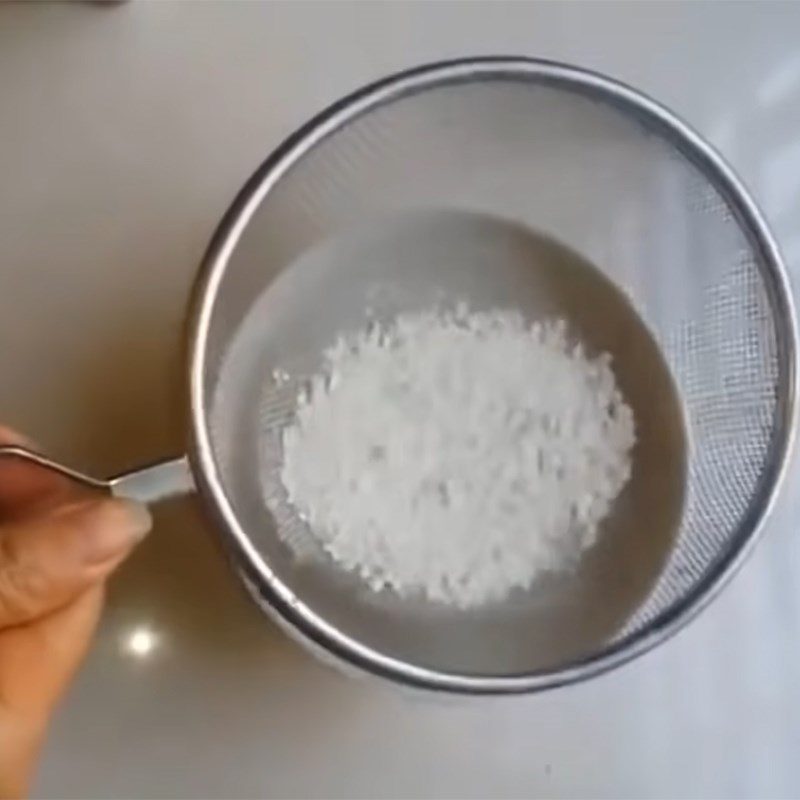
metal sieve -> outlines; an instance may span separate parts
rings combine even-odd
[[[340,663],[418,687],[469,693],[524,692],[578,681],[623,663],[672,635],[714,596],[747,555],[777,494],[793,438],[796,385],[797,331],[791,296],[777,247],[752,199],[724,162],[699,136],[660,105],[617,81],[566,65],[519,58],[478,58],[430,65],[389,77],[336,103],[292,135],[253,175],[227,212],[210,245],[198,279],[189,325],[189,456],[107,483],[68,473],[97,487],[150,500],[197,485],[236,569],[260,606],[297,638]],[[336,331],[362,324],[365,314],[381,316],[451,298],[488,306],[520,304],[528,315],[571,310],[593,344],[610,350],[632,395],[644,443],[633,464],[642,484],[628,499],[626,532],[616,545],[601,545],[576,575],[551,579],[500,604],[466,612],[368,590],[312,550],[299,559],[283,541],[310,542],[279,487],[280,429],[291,417],[298,390]],[[0,452],[64,469],[19,447]],[[276,383],[273,371],[286,371],[293,379]]]

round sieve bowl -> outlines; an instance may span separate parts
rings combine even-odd
[[[747,555],[775,499],[791,449],[795,415],[797,336],[794,310],[778,248],[745,188],[708,144],[661,105],[617,81],[570,66],[521,58],[479,58],[429,65],[387,78],[338,101],[287,139],[252,176],[220,223],[200,272],[190,316],[188,461],[180,460],[97,485],[148,499],[195,484],[220,530],[225,549],[256,602],[293,635],[335,662],[413,686],[464,693],[527,692],[578,681],[624,663],[675,633],[717,593]],[[459,610],[370,590],[319,552],[280,487],[280,435],[307,376],[319,368],[321,352],[337,334],[364,324],[365,316],[390,317],[399,311],[464,300],[477,307],[516,307],[528,316],[564,315],[590,347],[611,352],[621,386],[635,411],[638,437],[630,488],[581,566],[568,575],[542,578],[532,589],[479,609]]]
[[[709,600],[742,561],[775,497],[789,451],[793,431],[797,349],[794,311],[778,249],[754,203],[724,162],[698,135],[658,104],[616,81],[572,67],[527,59],[494,58],[435,64],[390,77],[335,104],[291,136],[252,177],[221,224],[206,258],[193,317],[190,377],[195,474],[255,597],[288,629],[323,652],[371,672],[419,686],[467,692],[528,691],[575,681],[622,663],[672,634]],[[383,313],[427,305],[440,296],[499,306],[537,292],[519,278],[526,258],[553,265],[557,274],[596,274],[623,297],[642,326],[624,325],[609,342],[614,358],[620,338],[635,337],[644,381],[660,390],[633,410],[656,428],[646,409],[663,397],[661,453],[669,468],[650,484],[653,509],[640,506],[624,550],[598,566],[593,581],[553,582],[498,606],[463,613],[367,590],[314,555],[299,561],[279,538],[302,537],[302,524],[280,500],[279,445],[268,437],[289,419],[298,385],[281,394],[267,379],[273,368],[298,376],[312,372],[337,331],[356,326],[365,306]],[[643,580],[639,552],[654,538],[670,541]],[[572,308],[622,307],[608,292],[580,293]],[[656,511],[659,481],[675,501]],[[627,586],[624,603],[605,603]],[[653,360],[651,342],[665,370]],[[552,257],[534,259],[537,248]]]

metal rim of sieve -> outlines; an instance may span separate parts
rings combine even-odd
[[[225,541],[250,591],[283,628],[319,653],[370,673],[415,687],[470,694],[492,694],[532,692],[581,681],[623,664],[669,638],[702,610],[720,591],[750,553],[773,506],[785,475],[794,443],[796,415],[798,336],[794,306],[786,270],[778,246],[753,199],[723,158],[704,139],[664,106],[625,84],[591,71],[555,62],[529,58],[497,56],[460,59],[429,64],[391,75],[348,95],[317,115],[285,140],[253,174],[232,203],[213,236],[199,270],[189,314],[188,388],[190,413],[189,459],[202,497],[227,534]],[[279,580],[240,525],[226,495],[213,455],[207,424],[208,412],[204,390],[207,340],[220,286],[232,253],[257,208],[283,175],[325,138],[357,118],[382,105],[434,87],[486,80],[504,80],[545,84],[600,100],[647,124],[690,160],[726,201],[749,240],[764,276],[776,323],[779,378],[775,418],[766,464],[747,512],[722,556],[682,599],[658,615],[643,628],[585,658],[552,668],[508,676],[474,675],[438,671],[382,654],[331,625],[306,605]]]

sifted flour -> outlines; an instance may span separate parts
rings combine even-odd
[[[528,324],[512,311],[470,312],[462,306],[455,312],[431,311],[399,315],[389,326],[377,326],[341,338],[325,353],[325,366],[299,400],[296,416],[282,434],[284,457],[281,477],[289,498],[336,563],[359,574],[375,591],[387,586],[402,595],[417,594],[463,608],[503,599],[513,588],[528,588],[540,573],[568,569],[596,540],[600,523],[631,475],[630,452],[635,440],[633,414],[617,389],[607,353],[593,359],[567,339],[566,325],[559,320]]]

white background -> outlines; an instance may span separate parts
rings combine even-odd
[[[0,418],[30,432],[55,454],[104,475],[181,447],[180,369],[181,319],[194,270],[217,220],[244,179],[282,137],[326,103],[371,79],[418,62],[479,53],[527,54],[575,62],[629,81],[669,105],[721,149],[756,194],[780,240],[794,276],[800,265],[800,3],[354,3],[134,2],[122,4],[3,4],[0,14]],[[792,474],[785,493],[754,557],[716,603],[676,639],[631,665],[591,683],[537,697],[447,702],[408,698],[382,685],[346,679],[319,666],[276,631],[244,598],[190,501],[158,509],[156,531],[115,582],[99,641],[53,729],[36,790],[47,797],[431,796],[456,797],[778,797],[800,795],[800,541],[796,529],[800,483]],[[144,625],[157,645],[145,658],[132,655],[125,642]]]

